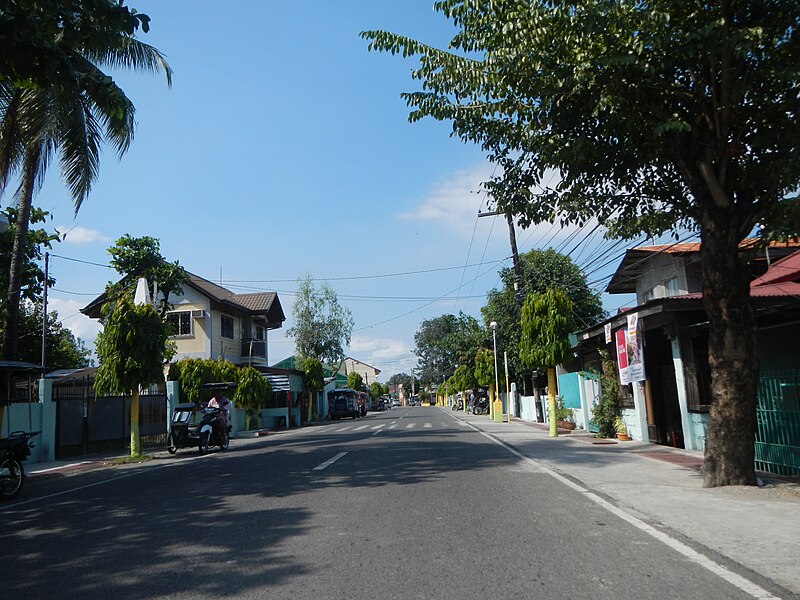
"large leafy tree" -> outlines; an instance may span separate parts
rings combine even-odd
[[[51,311],[47,314],[45,344],[46,364],[47,370],[68,369],[88,367],[91,363],[91,353],[81,338],[76,338],[74,334],[60,322],[57,311]],[[42,301],[32,301],[24,300],[20,306],[18,353],[19,360],[40,364],[42,349],[41,345],[42,339],[43,305]]]
[[[20,303],[17,333],[18,346],[17,359],[39,364],[41,357],[41,346],[43,301],[42,297],[45,275],[40,265],[45,250],[51,248],[53,243],[59,239],[58,233],[50,231],[44,226],[50,218],[48,213],[33,206],[30,215],[30,224],[38,227],[29,227],[21,276]],[[90,365],[90,351],[85,347],[84,342],[61,324],[56,311],[49,311],[46,323],[46,339],[45,346],[48,368],[53,369],[84,367]],[[3,212],[9,223],[9,230],[0,233],[0,289],[7,289],[10,263],[17,219],[17,208],[7,207]],[[54,285],[55,280],[48,275],[48,286]],[[0,313],[5,312],[5,302],[0,302]]]
[[[7,0],[0,18],[0,45],[7,53],[0,65],[0,191],[5,190],[12,178],[18,174],[19,186],[16,193],[19,210],[9,270],[3,345],[3,355],[8,359],[15,358],[22,272],[33,194],[44,178],[47,167],[54,155],[58,155],[62,174],[77,212],[88,195],[98,172],[102,141],[108,141],[121,157],[132,142],[134,127],[134,107],[123,91],[102,68],[128,68],[147,71],[163,71],[171,83],[171,70],[159,51],[135,38],[138,30],[148,31],[149,18],[113,0],[73,0],[33,2],[29,0]]]
[[[155,299],[159,313],[163,317],[171,307],[169,301],[170,295],[181,294],[185,283],[189,280],[189,276],[183,267],[177,261],[170,263],[161,254],[159,240],[150,236],[134,237],[126,233],[108,251],[111,256],[110,264],[116,271],[125,277],[117,284],[109,284],[112,294],[124,291],[132,294],[136,286],[138,278],[143,277],[151,284],[155,284],[159,297]]]
[[[522,254],[519,261],[522,281],[522,292],[527,293],[543,293],[552,287],[564,290],[573,302],[571,319],[576,328],[586,328],[600,320],[605,316],[599,292],[591,289],[587,283],[585,276],[571,258],[552,249],[542,250],[535,250]],[[497,322],[498,350],[508,352],[510,377],[525,385],[529,380],[529,372],[523,367],[519,358],[520,306],[516,299],[514,286],[515,278],[513,269],[506,268],[499,271],[503,288],[490,290],[487,295],[487,304],[480,310],[486,323]]]
[[[475,352],[485,341],[486,334],[474,317],[459,313],[458,315],[447,314],[423,321],[415,335],[415,354],[418,358],[421,372],[420,377],[423,384],[439,384],[446,378],[450,377],[459,365],[473,364]]]
[[[754,314],[750,302],[747,276],[739,259],[738,244],[759,221],[769,230],[798,231],[797,215],[795,194],[800,180],[800,97],[797,93],[800,35],[796,0],[658,0],[642,1],[444,0],[434,6],[459,28],[447,51],[387,32],[364,32],[373,49],[420,56],[419,68],[412,73],[424,89],[406,94],[413,122],[427,116],[452,122],[455,136],[481,145],[500,168],[487,186],[500,211],[516,215],[524,224],[556,219],[583,224],[593,216],[621,235],[658,234],[683,227],[700,229],[704,304],[710,321],[709,354],[713,400],[709,418],[704,471],[704,485],[753,484],[756,381],[758,366]],[[557,184],[549,188],[542,176],[548,167],[561,175]]]
[[[104,328],[97,338],[96,351],[100,363],[95,376],[94,387],[97,394],[112,393],[131,395],[130,416],[130,456],[139,456],[141,452],[141,442],[139,434],[139,391],[141,387],[164,381],[164,364],[174,356],[174,345],[168,343],[169,329],[152,304],[135,305],[128,294],[123,293],[112,302],[106,303],[103,308]]]
[[[520,346],[520,357],[524,365],[529,368],[546,370],[548,383],[548,396],[549,430],[551,438],[557,436],[555,395],[557,386],[555,367],[563,362],[570,356],[571,348],[568,335],[572,329],[571,319],[572,309],[572,302],[567,294],[561,290],[552,288],[543,293],[529,293],[522,307]]]
[[[344,358],[344,346],[350,343],[354,323],[351,311],[339,303],[337,293],[326,283],[322,283],[317,289],[312,277],[309,275],[298,280],[298,287],[292,309],[294,324],[287,330],[287,334],[294,338],[298,354],[304,357],[316,358],[322,362],[331,365],[338,363]]]

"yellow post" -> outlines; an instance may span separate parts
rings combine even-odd
[[[505,372],[506,393],[507,397],[506,400],[507,404],[508,420],[509,425],[512,419],[511,408],[512,406],[509,381],[509,374],[508,367],[507,352],[504,352]]]
[[[556,403],[555,399],[556,391],[556,375],[555,368],[547,368],[548,386],[548,409],[549,431],[549,437],[557,437],[558,435],[555,411],[556,411]]]

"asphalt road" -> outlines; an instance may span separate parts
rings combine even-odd
[[[193,450],[183,450],[173,457],[164,453],[150,463],[27,481],[23,499],[0,505],[0,595],[8,599],[90,598],[175,599],[204,598],[370,599],[374,598],[487,599],[511,598],[598,599],[729,599],[753,597],[622,519],[446,411],[417,406],[370,414],[366,419],[333,422],[259,439],[233,440],[229,450],[201,457]]]

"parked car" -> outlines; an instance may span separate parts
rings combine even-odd
[[[391,402],[391,407],[393,408],[402,406],[399,400],[396,399]]]

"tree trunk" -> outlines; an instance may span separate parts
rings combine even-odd
[[[709,416],[704,465],[704,486],[755,485],[754,458],[758,364],[756,321],[749,294],[749,282],[739,257],[738,247],[740,239],[736,220],[730,209],[709,208],[703,214],[701,252],[704,304],[710,322],[709,341],[709,358],[712,400]]]
[[[18,324],[23,266],[26,253],[31,207],[39,154],[38,150],[26,153],[23,169],[21,187],[18,202],[17,219],[15,230],[9,274],[5,316],[3,343],[3,359],[8,360],[17,360]]]
[[[130,416],[130,451],[132,457],[137,457],[141,455],[141,442],[139,432],[139,391],[138,388],[133,390],[131,395]]]
[[[555,401],[557,381],[555,368],[551,367],[547,367],[548,389],[548,406],[549,436],[552,437],[557,437],[558,435],[556,417],[556,399]]]

